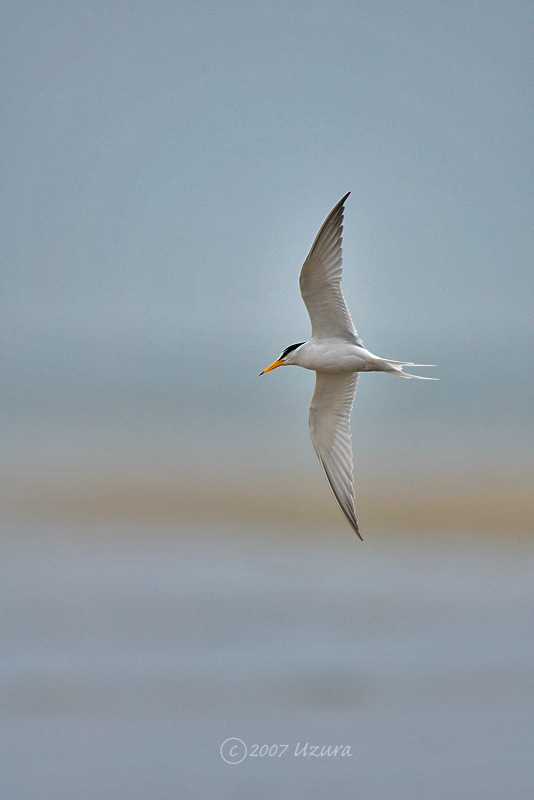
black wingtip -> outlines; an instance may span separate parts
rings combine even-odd
[[[350,191],[346,193],[336,205],[332,211],[331,214],[343,207],[344,203],[351,193]]]
[[[356,517],[353,518],[348,515],[341,509],[343,512],[349,524],[353,529],[360,540],[363,542],[363,538],[361,535]]]
[[[354,509],[349,510],[345,508],[340,498],[336,492],[334,485],[328,471],[327,467],[319,453],[316,450],[319,461],[320,462],[324,472],[329,486],[341,512],[350,526],[354,531],[363,543],[363,539],[360,533],[359,528]]]
[[[361,535],[356,517],[348,514],[340,505],[340,509],[345,517],[350,526],[354,531],[360,540],[363,542],[363,538]]]

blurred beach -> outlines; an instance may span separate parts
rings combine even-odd
[[[30,474],[5,477],[1,494],[5,514],[9,519],[106,522],[162,524],[216,523],[222,521],[240,524],[284,524],[288,525],[321,524],[342,528],[342,519],[311,451],[310,464],[293,470],[263,473],[260,467],[251,470],[251,475],[231,474],[221,463],[219,474],[210,469],[203,475],[173,480],[172,469],[166,474],[136,472],[93,474]],[[534,503],[533,476],[528,472],[511,473],[498,477],[490,472],[468,476],[436,471],[430,476],[407,470],[400,476],[368,474],[356,484],[357,512],[363,526],[382,527],[426,533],[442,529],[492,534],[507,531],[532,534],[534,530]]]

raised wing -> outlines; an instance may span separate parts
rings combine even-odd
[[[359,345],[363,344],[357,333],[352,321],[340,287],[342,268],[342,239],[344,204],[349,192],[339,202],[330,213],[320,230],[301,269],[300,280],[300,290],[311,320],[313,337],[320,339],[336,337],[342,337]]]
[[[355,512],[354,502],[353,471],[350,425],[350,414],[354,399],[358,377],[358,373],[334,373],[316,372],[316,384],[309,411],[309,423],[311,440],[321,463],[330,486],[340,508],[350,525],[361,539]]]

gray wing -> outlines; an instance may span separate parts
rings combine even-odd
[[[342,268],[342,239],[344,203],[350,192],[339,201],[330,213],[320,230],[301,269],[300,280],[300,290],[311,320],[313,337],[318,338],[342,337],[352,342],[362,345],[352,321],[340,287]]]
[[[350,424],[350,415],[354,399],[358,377],[357,373],[333,373],[316,372],[316,384],[309,411],[310,436],[330,486],[340,508],[350,525],[361,539],[354,507],[353,469]]]

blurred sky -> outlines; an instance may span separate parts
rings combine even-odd
[[[533,154],[534,6],[529,2],[402,2],[183,2],[21,1],[2,4],[0,83],[2,98],[1,372],[7,459],[48,462],[70,449],[72,458],[142,452],[209,462],[222,458],[314,458],[307,436],[307,410],[314,377],[301,370],[281,370],[259,379],[258,374],[286,346],[309,336],[309,322],[297,288],[300,266],[325,216],[346,191],[353,191],[346,205],[344,292],[364,344],[381,356],[436,364],[440,383],[403,381],[380,375],[362,377],[353,417],[356,446],[379,458],[466,459],[486,465],[496,454],[508,464],[529,459],[532,447]]]

